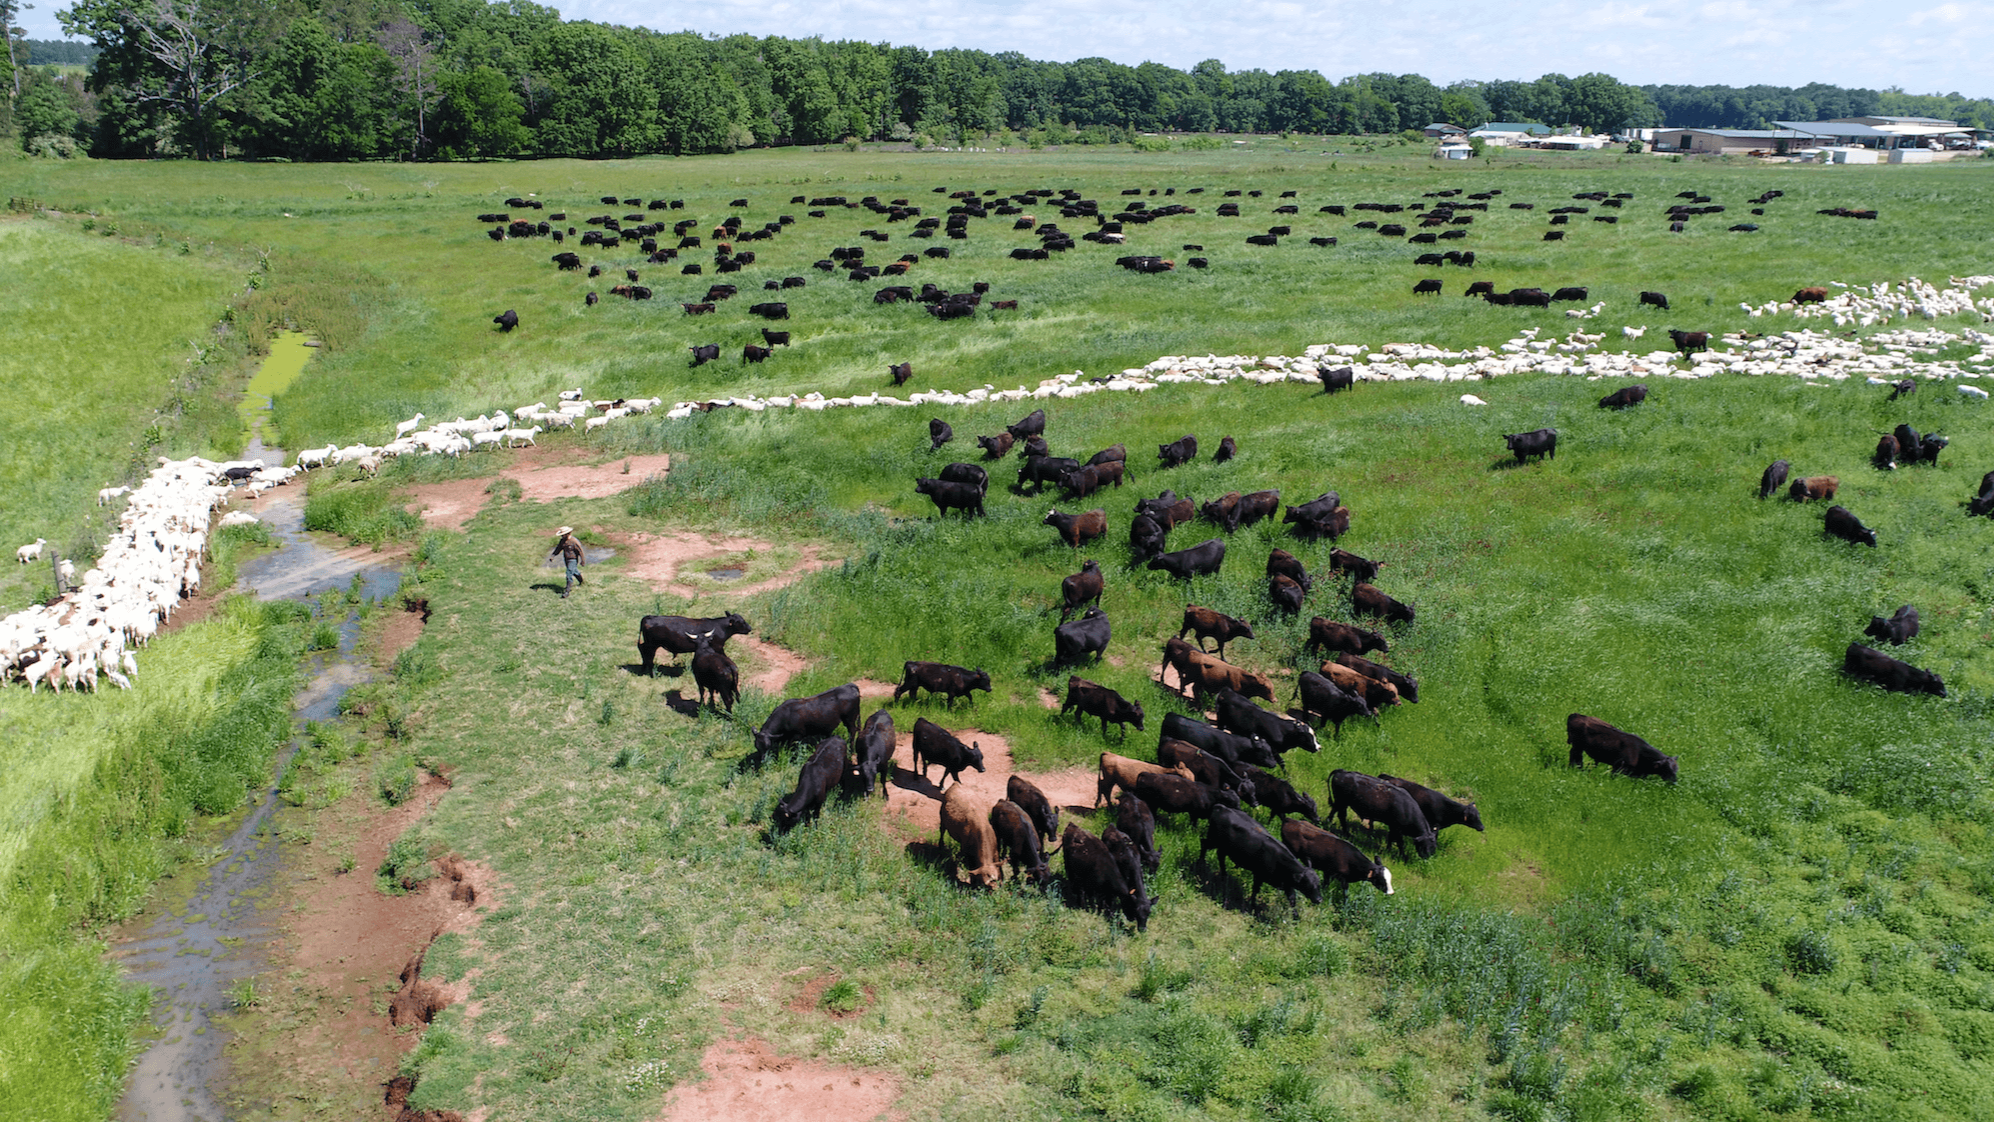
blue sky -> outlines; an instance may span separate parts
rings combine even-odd
[[[1547,72],[1605,72],[1632,83],[1800,85],[1809,82],[1985,96],[1994,94],[1994,2],[1954,0],[1718,0],[1662,3],[1637,0],[1572,0],[1464,5],[1457,1],[1235,0],[1220,4],[1167,0],[1081,0],[1077,3],[983,0],[705,0],[693,6],[630,0],[555,0],[565,17],[718,34],[744,32],[1021,52],[1032,58],[1063,60],[1096,55],[1131,64],[1152,60],[1181,68],[1214,57],[1234,69],[1317,69],[1332,79],[1369,71],[1417,72],[1443,84],[1463,78],[1532,78]],[[31,37],[57,37],[57,2],[40,0],[21,18]]]

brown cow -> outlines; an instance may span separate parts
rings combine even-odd
[[[1104,803],[1118,786],[1132,792],[1139,776],[1148,772],[1177,774],[1189,779],[1195,779],[1189,769],[1181,766],[1166,767],[1103,751],[1100,757],[1096,807]]]
[[[1254,639],[1255,635],[1250,623],[1236,619],[1212,609],[1191,605],[1186,608],[1182,627],[1177,635],[1180,640],[1186,632],[1194,633],[1198,641],[1198,649],[1202,650],[1205,639],[1215,637],[1218,641],[1217,653],[1222,659],[1226,643],[1235,639]]]
[[[1391,683],[1362,673],[1331,659],[1323,663],[1320,672],[1345,691],[1365,699],[1365,703],[1375,709],[1398,704],[1400,699],[1398,691]]]
[[[1231,689],[1245,696],[1262,698],[1272,703],[1275,697],[1271,682],[1262,676],[1232,665],[1205,653],[1179,639],[1166,639],[1163,650],[1164,664],[1177,670],[1181,683],[1189,685],[1194,696],[1200,698],[1223,689]]]
[[[1103,536],[1106,532],[1105,509],[1097,508],[1080,514],[1062,515],[1055,508],[1042,520],[1042,524],[1055,527],[1063,541],[1076,549],[1085,542]]]
[[[1791,300],[1796,304],[1817,304],[1822,303],[1828,298],[1829,292],[1826,287],[1815,286],[1798,289]]]
[[[1789,489],[1789,499],[1798,502],[1833,499],[1840,481],[1837,476],[1816,476],[1794,480]]]
[[[1389,652],[1389,645],[1382,635],[1347,624],[1328,620],[1322,617],[1313,617],[1310,623],[1310,636],[1305,649],[1312,653],[1325,648],[1360,655],[1370,651]]]
[[[943,835],[956,841],[959,852],[958,864],[974,887],[992,887],[1001,877],[996,838],[989,821],[989,807],[975,802],[959,783],[945,791],[941,800],[940,822]]]

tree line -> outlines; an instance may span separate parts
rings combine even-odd
[[[934,144],[1154,143],[1144,133],[1393,134],[1443,121],[1469,128],[1492,120],[1574,125],[1593,131],[1662,125],[1762,127],[1773,120],[1908,112],[1994,126],[1994,102],[1815,85],[1800,87],[1631,86],[1604,74],[1436,84],[1416,74],[1362,73],[1335,82],[1314,71],[1229,70],[1216,59],[1182,70],[1154,63],[1131,66],[1100,58],[1050,63],[1019,54],[744,35],[712,37],[561,19],[557,10],[521,0],[79,0],[57,15],[67,33],[90,41],[87,77],[36,67],[62,58],[8,34],[12,83],[4,127],[31,147],[37,138],[63,137],[103,157],[188,156],[306,160],[453,159],[522,155],[588,157],[729,152],[750,146],[897,140]],[[0,0],[0,29],[9,31],[14,0]]]

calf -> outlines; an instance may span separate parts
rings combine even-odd
[[[1376,712],[1361,695],[1351,693],[1329,678],[1312,671],[1303,671],[1297,678],[1296,694],[1301,704],[1297,714],[1305,720],[1320,720],[1329,722],[1339,736],[1342,722],[1353,717],[1376,717]]]
[[[1416,680],[1404,674],[1350,653],[1338,653],[1333,660],[1336,664],[1391,685],[1400,697],[1411,703],[1417,704],[1418,684]]]
[[[1382,616],[1390,622],[1410,625],[1414,622],[1415,614],[1413,608],[1394,599],[1371,584],[1359,581],[1352,584],[1352,605],[1354,614]]]
[[[991,888],[1001,877],[996,835],[991,826],[991,814],[958,784],[943,792],[939,817],[942,835],[955,841],[958,853],[957,867],[966,873],[972,887]]]
[[[1285,550],[1275,548],[1270,553],[1266,569],[1267,575],[1272,576],[1278,575],[1285,576],[1307,590],[1312,590],[1313,580],[1299,560]]]
[[[943,445],[953,440],[953,433],[952,426],[938,418],[932,418],[929,424],[929,430],[931,442],[931,451],[936,451]]]
[[[1170,773],[1190,778],[1190,772],[1186,769],[1158,765],[1111,753],[1104,752],[1099,756],[1096,807],[1109,798],[1118,786],[1125,791],[1132,791],[1141,776],[1148,773]]]
[[[861,704],[857,685],[847,684],[807,698],[785,700],[776,707],[754,735],[754,747],[757,754],[766,754],[784,742],[831,734],[842,725],[848,737],[855,737],[859,726]]]
[[[1221,568],[1225,552],[1225,543],[1219,539],[1210,539],[1191,548],[1162,554],[1150,560],[1146,568],[1168,572],[1177,578],[1187,580],[1194,576],[1217,574]]]
[[[1598,407],[1608,409],[1623,409],[1640,403],[1645,400],[1649,390],[1644,384],[1635,384],[1621,389],[1601,399]]]
[[[986,459],[991,460],[1000,459],[1007,455],[1015,439],[1007,432],[992,436],[983,436],[975,438],[978,445],[984,449]]]
[[[1153,813],[1147,805],[1130,791],[1124,790],[1117,802],[1115,827],[1129,840],[1144,869],[1153,874],[1160,866],[1160,855],[1155,844],[1155,822]]]
[[[1084,543],[1103,536],[1107,529],[1104,509],[1097,508],[1080,514],[1062,514],[1055,509],[1050,511],[1042,521],[1042,525],[1055,527],[1061,540],[1076,550]]]
[[[1373,580],[1380,567],[1379,563],[1366,559],[1339,548],[1333,550],[1330,555],[1330,568],[1334,571],[1340,571],[1350,573],[1354,580],[1367,583]]]
[[[1134,563],[1141,563],[1161,553],[1166,542],[1165,529],[1157,520],[1145,514],[1136,514],[1130,525],[1130,542],[1131,558]]]
[[[1347,829],[1349,816],[1353,810],[1361,821],[1367,821],[1374,829],[1382,824],[1388,831],[1388,844],[1395,844],[1403,855],[1405,839],[1412,838],[1416,852],[1423,858],[1431,858],[1438,846],[1435,831],[1412,796],[1398,786],[1359,772],[1337,769],[1330,776],[1329,784],[1332,800],[1331,815],[1337,818],[1340,826]]]
[[[1319,365],[1317,373],[1325,394],[1352,388],[1354,384],[1354,367],[1346,366],[1334,368]]]
[[[1597,762],[1609,765],[1617,773],[1634,777],[1659,776],[1672,785],[1678,779],[1678,757],[1664,755],[1641,738],[1593,717],[1575,713],[1568,716],[1567,727],[1570,767],[1581,767],[1588,756]]]
[[[773,813],[773,824],[778,831],[789,831],[804,821],[818,816],[829,793],[838,786],[845,771],[846,742],[833,736],[820,741],[812,757],[802,766],[794,792],[779,801]]]
[[[895,387],[905,384],[912,376],[911,362],[889,365],[889,374]]]
[[[1092,559],[1084,561],[1080,572],[1063,578],[1061,586],[1062,604],[1060,621],[1065,622],[1073,612],[1089,602],[1098,607],[1104,588],[1104,583],[1098,563]]]
[[[1935,673],[1917,668],[1873,649],[1851,642],[1846,650],[1844,672],[1850,676],[1874,682],[1890,692],[1924,692],[1943,697],[1947,696],[1941,677]]]
[[[937,509],[938,517],[944,516],[952,509],[961,509],[967,517],[982,517],[985,513],[983,506],[984,489],[974,484],[925,478],[917,479],[916,492],[931,498]]]
[[[1518,463],[1524,463],[1529,456],[1536,455],[1555,460],[1557,433],[1554,429],[1544,428],[1530,432],[1504,435],[1508,450],[1515,454]]]
[[[1382,635],[1347,624],[1328,620],[1322,617],[1313,617],[1310,622],[1310,635],[1304,650],[1313,653],[1326,649],[1360,655],[1370,651],[1389,652],[1389,645]]]
[[[988,822],[994,836],[996,856],[1000,859],[1009,858],[1014,879],[1024,877],[1038,885],[1049,879],[1049,869],[1040,848],[1040,838],[1028,813],[1015,802],[1005,798],[995,803],[989,812]]]
[[[985,771],[983,754],[979,744],[965,744],[943,727],[923,717],[916,720],[912,735],[912,755],[916,770],[925,781],[929,766],[941,766],[944,781],[952,779],[960,785],[962,769],[973,768],[979,772]]]
[[[1276,608],[1290,614],[1298,614],[1306,597],[1306,590],[1292,578],[1282,574],[1276,574],[1269,577],[1269,596]]]
[[[903,663],[903,680],[895,689],[892,701],[898,703],[904,695],[918,700],[918,693],[922,690],[945,696],[945,705],[951,706],[957,698],[969,698],[973,701],[972,691],[980,689],[991,693],[991,678],[983,669],[971,670],[958,666],[934,662],[909,660]]]
[[[1198,818],[1207,818],[1218,807],[1240,808],[1240,799],[1234,792],[1207,786],[1183,775],[1169,772],[1148,772],[1137,777],[1134,793],[1155,811],[1189,815]]]
[[[1039,833],[1042,843],[1049,843],[1058,831],[1058,810],[1040,789],[1020,775],[1012,774],[1007,781],[1007,799],[1022,808]]]
[[[1304,822],[1283,819],[1279,822],[1282,841],[1296,857],[1321,873],[1340,882],[1346,888],[1353,883],[1369,883],[1388,896],[1394,894],[1391,875],[1386,867],[1369,859],[1350,842],[1330,832]]]
[[[700,302],[696,303],[681,303],[685,315],[703,315],[715,312],[716,304],[709,302]]]
[[[1669,329],[1668,333],[1677,350],[1684,355],[1708,350],[1709,332],[1686,332],[1676,329]]]
[[[1224,760],[1236,769],[1248,766],[1257,766],[1271,768],[1281,766],[1280,758],[1266,742],[1258,737],[1235,734],[1178,713],[1165,714],[1160,731],[1161,737],[1190,743]]]
[[[1141,890],[1128,884],[1114,856],[1103,840],[1070,822],[1062,837],[1061,848],[1068,890],[1083,901],[1099,903],[1108,908],[1119,908],[1140,932],[1144,930],[1153,905]]]
[[[867,719],[854,745],[856,758],[853,770],[848,778],[858,797],[869,796],[876,781],[882,800],[887,796],[888,784],[893,772],[892,759],[895,747],[895,729],[891,714],[883,707]]]
[[[715,361],[719,358],[720,350],[719,346],[714,344],[707,345],[697,345],[689,347],[692,358],[689,366],[696,367],[710,361]]]
[[[1378,778],[1397,786],[1411,795],[1435,832],[1456,825],[1464,825],[1478,832],[1486,832],[1477,807],[1473,802],[1460,802],[1441,793],[1408,780],[1382,773]]]
[[[1213,458],[1214,464],[1222,464],[1233,460],[1237,455],[1237,445],[1235,439],[1229,435],[1222,438],[1218,449]]]
[[[1789,461],[1782,459],[1775,461],[1766,468],[1761,479],[1759,498],[1763,500],[1780,489],[1786,482],[1790,469]]]
[[[1097,662],[1102,658],[1111,637],[1111,626],[1108,618],[1099,608],[1089,608],[1080,618],[1059,624],[1055,629],[1055,665],[1064,665],[1081,659],[1090,652]]]
[[[1219,857],[1219,872],[1223,875],[1225,861],[1229,858],[1253,877],[1252,897],[1256,897],[1264,882],[1285,891],[1292,906],[1298,891],[1313,903],[1321,903],[1321,882],[1319,876],[1292,853],[1284,843],[1271,835],[1247,814],[1240,810],[1221,807],[1211,811],[1205,836],[1201,842],[1200,861],[1208,851],[1216,850]]]
[[[1128,701],[1112,689],[1074,676],[1069,678],[1067,695],[1060,711],[1061,715],[1076,711],[1081,717],[1091,716],[1100,718],[1104,737],[1109,723],[1116,723],[1125,739],[1128,725],[1132,723],[1139,731],[1143,729],[1144,714],[1140,703]]]
[[[1301,748],[1312,753],[1321,751],[1319,742],[1314,732],[1306,722],[1266,711],[1235,691],[1223,690],[1219,692],[1216,710],[1216,723],[1219,728],[1236,734],[1259,738],[1278,754]]]
[[[1886,641],[1893,645],[1901,645],[1919,633],[1919,614],[1916,608],[1908,604],[1902,606],[1889,618],[1874,616],[1864,632],[1866,636]]]
[[[1865,544],[1873,548],[1877,545],[1877,539],[1874,531],[1866,527],[1849,511],[1838,504],[1828,508],[1825,518],[1825,533],[1854,544]]]
[[[1195,435],[1186,435],[1178,440],[1167,444],[1159,445],[1159,458],[1163,467],[1173,467],[1182,465],[1195,457],[1197,450],[1197,443]]]
[[[702,636],[693,657],[691,666],[701,703],[723,705],[730,715],[739,694],[738,667],[724,654],[724,649],[709,636]]]
[[[508,309],[499,315],[493,318],[493,322],[498,326],[502,333],[509,333],[517,327],[519,318],[515,310]]]
[[[1801,502],[1812,500],[1826,500],[1834,497],[1839,484],[1838,476],[1816,476],[1795,480],[1789,488],[1788,496],[1792,501]]]
[[[742,356],[744,362],[758,364],[763,362],[774,354],[771,348],[749,344],[745,344]]]

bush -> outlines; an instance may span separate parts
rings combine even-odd
[[[857,984],[848,979],[841,979],[826,989],[821,1000],[822,1007],[833,1014],[846,1014],[855,1012],[863,1006],[864,1000],[863,992]]]
[[[382,891],[390,895],[401,895],[416,888],[420,883],[437,875],[430,861],[427,844],[411,834],[406,834],[392,842],[376,874]]]
[[[384,800],[391,806],[399,805],[410,797],[418,786],[418,768],[413,756],[404,753],[385,763],[378,776],[378,787]]]
[[[1825,934],[1807,929],[1788,938],[1785,948],[1788,965],[1796,974],[1825,975],[1833,972],[1838,964],[1839,956],[1833,944]]]
[[[422,528],[421,520],[394,500],[391,489],[386,484],[372,483],[340,484],[334,483],[307,496],[304,524],[307,529],[336,533],[357,543],[378,546],[387,541],[414,537]]]

